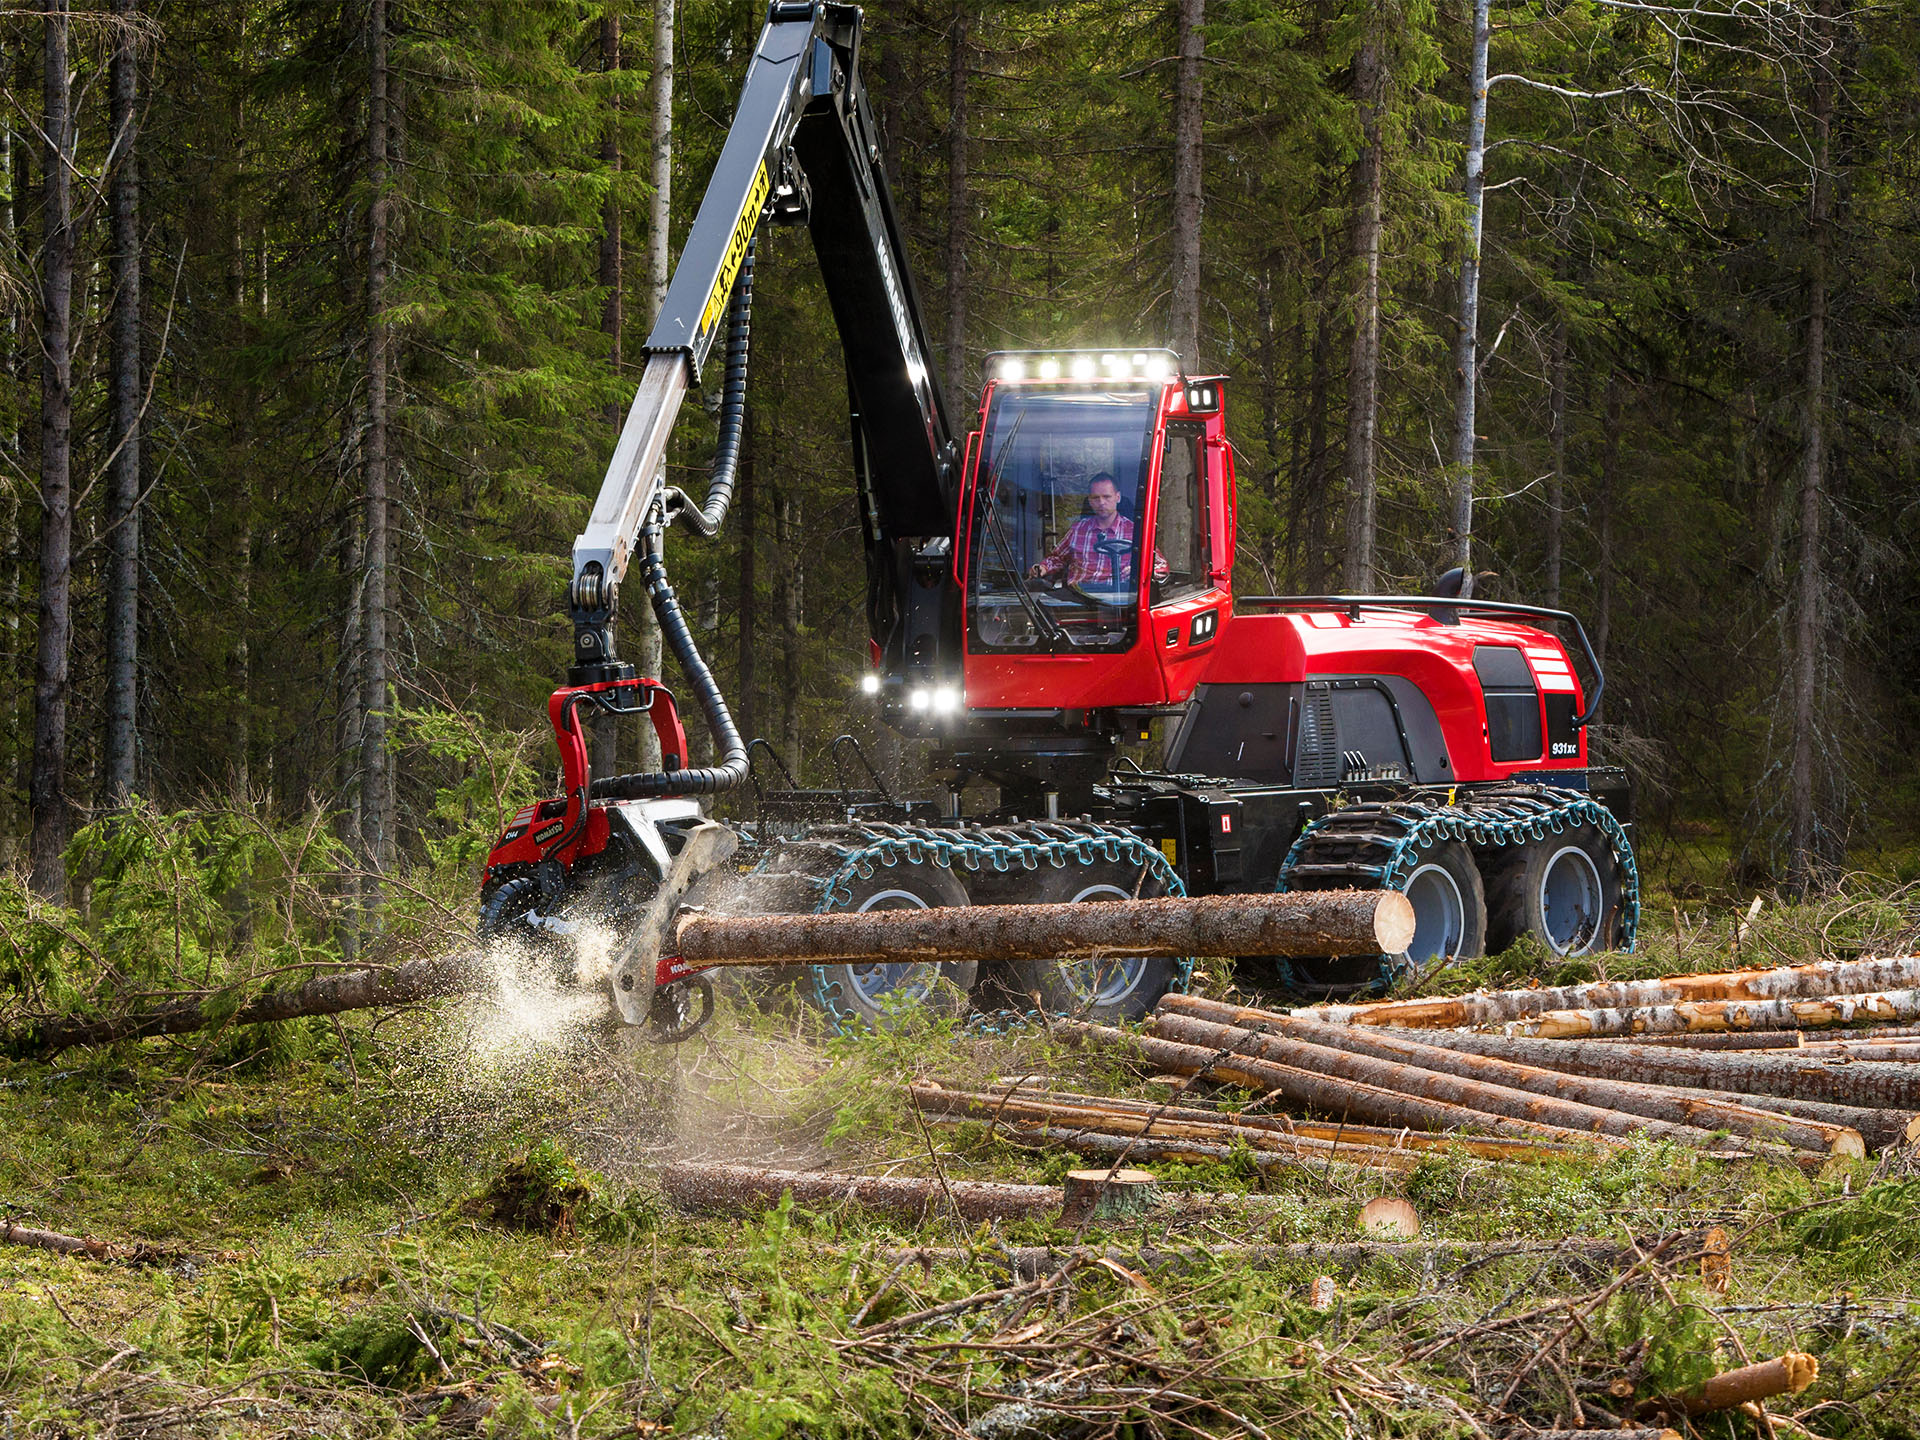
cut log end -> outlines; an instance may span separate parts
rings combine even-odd
[[[1090,1220],[1122,1221],[1144,1215],[1158,1202],[1159,1194],[1155,1177],[1149,1172],[1136,1169],[1122,1169],[1111,1172],[1105,1169],[1070,1171],[1065,1178],[1061,1221],[1066,1226],[1078,1226]]]
[[[1375,911],[1375,932],[1382,954],[1397,955],[1406,951],[1414,938],[1416,919],[1412,904],[1403,893],[1395,891],[1381,896]]]
[[[1420,1229],[1418,1212],[1408,1201],[1397,1197],[1375,1197],[1363,1206],[1359,1219],[1360,1227],[1373,1239],[1417,1239]]]

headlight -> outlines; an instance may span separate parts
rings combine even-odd
[[[1016,358],[1010,358],[1003,361],[999,368],[999,378],[1005,382],[1019,382],[1025,378],[1025,367],[1023,362]]]
[[[1072,372],[1075,379],[1082,380],[1089,380],[1094,377],[1096,366],[1093,356],[1082,355],[1073,360]]]
[[[925,689],[914,689],[909,696],[909,707],[916,711],[923,711],[928,708],[930,701],[930,692]]]
[[[862,691],[869,695],[877,694],[880,688],[880,678],[876,673],[869,672],[862,677],[860,684]]]
[[[1060,362],[1053,358],[1048,358],[1041,361],[1038,368],[1039,377],[1044,380],[1050,380],[1057,379],[1061,372]]]
[[[960,698],[959,691],[949,685],[936,688],[932,693],[931,706],[936,714],[951,714],[959,708]]]

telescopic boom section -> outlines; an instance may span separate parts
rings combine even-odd
[[[745,775],[745,754],[673,598],[660,555],[660,536],[677,517],[710,536],[724,517],[739,441],[754,238],[763,219],[809,225],[845,354],[861,511],[876,593],[894,590],[889,552],[952,533],[956,453],[881,161],[877,133],[858,72],[861,11],[855,5],[775,3],[761,34],[727,138],[647,344],[645,369],[586,528],[575,542],[569,604],[576,634],[571,686],[630,681],[634,671],[615,657],[613,625],[621,581],[636,561],[669,644],[690,678],[725,756],[718,768],[668,777],[619,777],[594,783],[595,793],[688,793],[729,788]],[[721,450],[704,504],[697,504],[665,484],[665,456],[676,417],[723,329],[729,332]],[[883,592],[869,596],[877,623],[898,609]]]

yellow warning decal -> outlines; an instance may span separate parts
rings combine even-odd
[[[1164,838],[1159,841],[1159,847],[1166,859],[1171,863],[1177,863],[1177,841],[1171,838]]]
[[[720,271],[701,318],[699,333],[703,338],[713,328],[732,290],[770,191],[770,180],[766,164],[762,161],[736,224]]]

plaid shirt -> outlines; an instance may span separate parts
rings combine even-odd
[[[1135,530],[1130,519],[1116,515],[1111,530],[1100,530],[1097,517],[1089,515],[1074,520],[1064,539],[1040,562],[1041,575],[1052,580],[1063,576],[1069,584],[1111,581],[1113,554],[1095,549],[1100,542],[1116,541],[1131,545]],[[1153,562],[1155,580],[1165,580],[1169,573],[1167,562],[1156,551]],[[1130,568],[1130,559],[1123,562],[1123,571]]]

